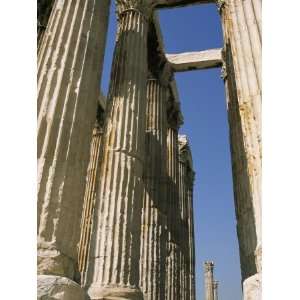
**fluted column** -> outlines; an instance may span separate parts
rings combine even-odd
[[[179,135],[178,139],[179,143],[178,147],[179,151],[179,193],[181,205],[181,212],[182,224],[180,225],[181,231],[181,250],[184,258],[184,262],[182,266],[182,270],[183,276],[182,285],[184,288],[181,298],[184,299],[195,299],[195,279],[194,281],[195,274],[194,241],[194,233],[193,210],[193,191],[194,175],[191,151],[188,140],[187,135]]]
[[[103,11],[108,15],[109,1],[80,0],[76,1],[55,1],[38,57],[38,81],[37,85],[38,101],[38,134],[37,141],[38,171],[38,203],[37,207],[38,225],[38,274],[43,275],[60,276],[72,279],[77,268],[77,245],[80,235],[80,222],[83,203],[86,171],[89,159],[90,142],[96,113],[97,101],[103,56],[101,49],[106,32],[100,20]]]
[[[204,270],[205,288],[205,300],[214,300],[213,289],[213,280],[214,282],[213,275],[213,269],[214,265],[213,262],[208,261],[204,263]]]
[[[214,294],[213,300],[218,300],[218,281],[214,281],[213,284],[213,296]]]
[[[242,275],[243,280],[260,272],[261,268],[261,0],[225,0],[220,8],[222,19],[225,45],[224,50],[225,70],[224,77],[227,97],[228,113],[230,132],[232,164],[236,213]]]
[[[184,300],[188,299],[188,280],[187,273],[188,275],[187,268],[188,264],[187,263],[187,252],[186,254],[187,245],[184,245],[183,242],[183,237],[187,235],[186,234],[181,237],[179,250],[180,256],[180,262],[179,266],[180,278],[180,299]]]
[[[181,263],[180,268],[181,284],[180,282],[181,290],[181,294],[180,299],[187,300],[189,296],[188,285],[189,285],[188,280],[188,272],[187,268],[188,266],[187,262],[188,258],[188,248],[189,246],[186,239],[188,235],[187,226],[187,218],[186,195],[187,197],[186,188],[186,167],[185,154],[182,147],[181,139],[184,137],[180,135],[178,136],[179,144],[178,142],[179,160],[178,164],[179,166],[178,186],[179,196],[180,216],[178,226],[180,242],[180,251]]]
[[[187,196],[188,218],[188,235],[189,243],[188,241],[189,249],[189,259],[188,261],[189,265],[188,269],[189,273],[189,298],[187,299],[194,300],[196,299],[195,280],[195,251],[194,228],[194,223],[193,200],[193,196],[194,176],[194,171],[191,169],[188,174],[187,179]]]
[[[167,88],[162,85],[158,79],[154,78],[149,78],[147,85],[147,94],[146,153],[144,179],[144,188],[142,218],[141,247],[140,272],[140,285],[146,299],[151,300],[165,300],[165,270],[166,248],[167,230],[166,232],[165,198],[166,194],[164,181],[166,177],[166,151],[167,129],[166,111],[167,97]]]
[[[98,111],[97,118],[93,132],[92,140],[91,142],[90,157],[87,174],[86,181],[83,210],[81,222],[81,233],[79,245],[78,261],[79,271],[81,274],[81,283],[84,283],[84,277],[86,269],[91,234],[92,220],[93,216],[96,196],[96,190],[98,181],[99,166],[102,157],[101,152],[102,139],[103,133],[104,111],[98,106]]]
[[[119,24],[118,35],[115,48],[108,100],[108,107],[103,147],[103,160],[101,166],[99,178],[100,182],[96,198],[96,202],[87,272],[86,286],[91,299],[142,299],[143,296],[139,288],[139,266],[142,198],[143,190],[142,180],[144,160],[146,112],[147,46],[147,38],[149,10],[146,1],[117,1]]]
[[[181,294],[180,289],[180,282],[181,278],[180,273],[180,260],[181,252],[179,243],[180,237],[178,230],[178,223],[180,223],[179,193],[178,190],[178,174],[179,170],[178,161],[179,163],[178,154],[178,129],[180,124],[179,117],[179,112],[171,108],[168,115],[167,147],[167,163],[168,185],[167,198],[168,202],[167,215],[168,239],[167,250],[167,264],[166,299],[168,300],[179,299]]]

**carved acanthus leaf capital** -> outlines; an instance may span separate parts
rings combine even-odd
[[[226,80],[228,76],[226,64],[224,61],[221,69],[221,76],[220,74],[221,78],[225,81]]]
[[[168,86],[170,82],[170,81],[174,79],[174,73],[172,68],[170,64],[171,63],[166,62],[161,69],[161,73],[160,71],[159,76],[160,81],[163,86]]]
[[[168,127],[171,128],[178,130],[181,124],[182,126],[183,122],[181,113],[179,103],[171,103],[171,105],[168,110],[167,113],[167,119]]]
[[[155,0],[116,0],[117,13],[119,18],[127,12],[134,11],[138,12],[142,15],[147,19],[149,19],[154,7]]]
[[[213,271],[214,263],[211,261],[206,261],[204,264],[205,272],[209,272]]]
[[[226,1],[224,0],[216,0],[216,3],[219,13],[222,13],[223,8],[225,7]]]
[[[195,174],[196,174],[192,169],[189,169],[188,173],[187,171],[187,181],[189,186],[192,187],[193,187],[195,179]]]
[[[226,49],[225,46],[222,50],[222,62],[221,73],[220,77],[225,81],[226,80],[228,76],[227,65],[226,53]]]

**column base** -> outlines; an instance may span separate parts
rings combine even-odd
[[[132,287],[108,286],[92,286],[88,289],[88,293],[89,295],[91,300],[143,300],[143,295],[141,291],[137,288]]]
[[[76,283],[68,278],[59,276],[51,275],[38,275],[37,282],[37,300],[84,300],[88,299],[85,291],[81,288],[79,284]]]
[[[261,273],[258,273],[244,280],[243,285],[243,300],[261,300],[262,295],[262,291],[261,287],[262,287],[261,277]]]
[[[43,275],[56,275],[61,277],[74,278],[75,270],[74,264],[74,260],[70,257],[64,254],[63,254],[52,245],[48,245],[40,243],[38,244],[37,259],[37,273]]]

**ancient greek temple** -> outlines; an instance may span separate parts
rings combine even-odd
[[[235,205],[244,300],[261,300],[261,0],[116,0],[118,26],[108,96],[103,96],[100,88],[110,5],[110,0],[38,0],[37,71],[38,117],[38,196],[37,215],[38,243],[37,248],[38,300],[54,299],[77,300],[85,299],[102,300],[132,299],[137,300],[195,300],[195,260],[193,206],[193,186],[195,175],[189,139],[186,135],[179,135],[179,128],[184,123],[174,73],[213,68],[220,68],[225,87],[230,135]],[[221,49],[208,49],[204,51],[175,54],[165,53],[157,10],[200,4],[215,3],[221,17],[225,46]],[[206,262],[205,269],[207,300],[217,300],[217,284],[212,277],[212,262]]]

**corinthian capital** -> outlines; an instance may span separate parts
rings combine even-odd
[[[226,3],[226,1],[224,0],[216,0],[216,3],[219,13],[221,13],[223,8],[224,8],[224,7]]]
[[[206,272],[208,272],[213,271],[214,263],[211,261],[206,261],[204,264],[205,273]]]
[[[139,13],[148,19],[151,14],[152,11],[154,6],[155,0],[116,0],[116,4],[118,17],[120,17],[127,12],[131,11],[135,11]]]
[[[161,69],[161,73],[160,71],[159,75],[161,83],[162,84],[165,86],[168,86],[170,82],[170,81],[174,79],[174,73],[170,64],[171,63],[166,62]]]

